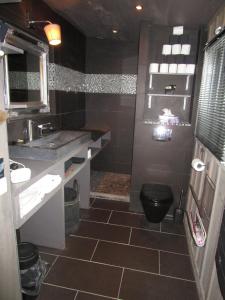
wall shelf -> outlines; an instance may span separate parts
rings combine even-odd
[[[167,75],[172,76],[193,76],[196,74],[188,73],[167,73],[153,72],[148,73],[151,75],[164,75],[169,76]]]
[[[186,94],[188,95],[174,94],[159,94],[149,93],[146,95],[150,96],[154,96],[165,97],[169,97],[173,98],[171,97],[182,98],[189,98],[192,96],[190,95]]]
[[[159,121],[150,120],[146,119],[145,121],[144,119],[144,124],[149,125],[157,125],[168,126],[175,127],[173,126],[184,127],[190,127],[191,125],[190,123],[186,122],[180,122],[177,124],[172,125],[170,124],[166,124],[162,123]]]

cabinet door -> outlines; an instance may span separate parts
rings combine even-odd
[[[0,122],[0,135],[1,139],[0,146],[0,158],[4,160],[4,175],[7,179],[8,191],[4,192],[0,197],[0,226],[1,230],[0,239],[0,266],[1,270],[0,283],[0,299],[4,300],[8,299],[19,300],[21,299],[20,285],[19,268],[18,260],[17,255],[17,246],[14,226],[13,219],[13,207],[11,198],[10,194],[9,173],[8,152],[7,137],[7,133],[6,122]],[[3,110],[4,89],[3,86],[3,64],[1,59],[0,62],[0,110]],[[2,191],[2,186],[0,187],[1,191]],[[4,180],[4,177],[0,178]]]

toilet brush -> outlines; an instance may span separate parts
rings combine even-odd
[[[180,194],[180,198],[178,208],[175,208],[174,213],[174,222],[177,223],[182,223],[184,214],[184,211],[181,206],[182,206],[182,202],[184,194],[184,190],[182,189]]]

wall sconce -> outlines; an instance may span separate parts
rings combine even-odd
[[[50,21],[28,21],[28,23],[29,27],[34,24],[46,23],[48,24],[44,26],[44,30],[50,45],[56,46],[60,44],[61,44],[61,30],[60,25],[51,23]]]

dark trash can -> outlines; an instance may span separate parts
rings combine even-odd
[[[80,214],[79,213],[79,186],[77,182],[77,180],[74,180],[72,189],[71,187],[65,187],[64,190],[64,198],[65,218],[65,229],[66,235],[68,235],[75,232],[77,228],[78,227]]]
[[[21,280],[21,285],[23,297],[23,300],[34,299],[38,296],[40,292],[41,284],[43,281],[46,274],[47,269],[47,263],[41,260],[37,246],[36,246],[31,243],[24,242],[18,244],[18,250],[20,270]]]

